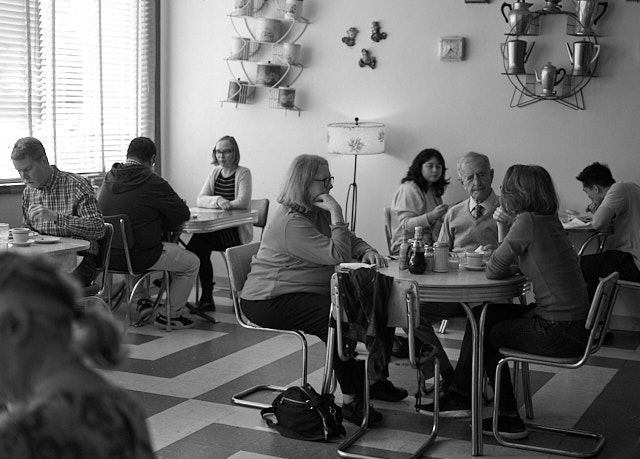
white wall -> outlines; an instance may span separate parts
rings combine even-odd
[[[455,178],[455,160],[470,149],[490,155],[496,172],[496,189],[508,165],[520,162],[542,164],[554,176],[563,208],[583,209],[587,202],[575,177],[584,166],[597,159],[608,162],[618,180],[640,181],[638,162],[640,103],[640,3],[609,0],[609,9],[598,25],[602,47],[597,75],[584,90],[586,111],[575,111],[548,100],[523,108],[508,108],[513,88],[504,75],[499,45],[505,41],[506,24],[499,10],[502,2],[494,0],[489,4],[465,4],[463,0],[304,0],[303,15],[312,23],[300,40],[305,69],[296,84],[296,104],[305,110],[300,114],[269,108],[266,99],[236,108],[219,102],[226,97],[230,76],[225,62],[234,33],[228,14],[233,8],[234,0],[162,0],[162,139],[165,177],[192,205],[210,167],[210,153],[217,138],[229,133],[239,141],[243,165],[250,167],[254,178],[254,196],[275,199],[283,172],[294,156],[303,153],[326,155],[336,178],[333,194],[343,203],[352,176],[353,158],[326,154],[326,123],[359,118],[364,121],[379,121],[387,124],[387,152],[381,156],[361,157],[358,163],[359,205],[357,233],[381,249],[385,248],[382,213],[414,155],[423,148],[435,147],[445,155],[450,177]],[[440,62],[437,54],[439,36],[461,35],[467,38],[467,60],[457,63]],[[570,67],[563,42],[575,40],[550,26],[545,30],[558,39],[555,46],[544,42],[544,36],[537,39],[538,60],[551,56],[557,66]],[[370,22],[377,19],[389,38],[375,45],[370,39]],[[375,70],[356,65],[364,46],[379,60]],[[349,26],[360,28],[357,45],[351,50],[340,41]],[[464,198],[460,187],[454,180],[444,198],[447,203]],[[572,9],[573,1],[563,1],[564,10]],[[540,9],[544,2],[535,0],[533,10]]]

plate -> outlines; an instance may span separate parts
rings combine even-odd
[[[31,245],[34,241],[35,240],[31,239],[25,242],[21,242],[11,241],[11,243],[13,246],[20,247],[25,247]]]
[[[377,266],[374,264],[370,264],[355,262],[351,262],[353,263],[340,263],[339,267],[345,269],[349,269],[368,268],[374,268]]]
[[[463,266],[465,267],[465,269],[473,271],[480,271],[485,270],[486,266],[486,264],[481,265],[483,266],[478,267],[474,267],[467,265]]]
[[[49,244],[58,242],[60,239],[59,237],[49,236],[39,236],[32,240],[36,243],[41,244]]]

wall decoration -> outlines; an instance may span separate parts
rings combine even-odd
[[[359,61],[359,66],[362,67],[368,66],[372,69],[375,69],[377,62],[376,58],[370,55],[370,52],[366,49],[363,48],[361,51],[362,55],[361,59]]]
[[[380,31],[380,25],[378,21],[374,21],[372,22],[371,33],[371,39],[375,42],[379,42],[387,38],[387,33],[383,32]]]
[[[351,47],[355,45],[356,41],[356,37],[359,32],[359,31],[356,27],[351,27],[346,31],[347,35],[343,37],[342,38],[342,42],[346,44],[347,46]]]
[[[464,59],[464,37],[454,36],[449,36],[440,38],[439,54],[441,61],[460,61]]]

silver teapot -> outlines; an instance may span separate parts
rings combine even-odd
[[[573,43],[573,50],[569,43],[566,43],[567,50],[569,55],[570,61],[573,66],[571,75],[578,76],[591,75],[591,65],[594,64],[598,57],[600,50],[600,45],[591,42],[586,40],[578,41]]]
[[[600,2],[597,0],[574,0],[576,9],[576,15],[579,22],[576,27],[575,33],[579,35],[587,35],[593,33],[592,26],[595,25],[605,12],[608,6],[608,2]]]
[[[516,39],[514,40],[508,40],[506,44],[506,51],[505,48],[505,44],[501,44],[503,57],[507,62],[508,66],[507,69],[507,73],[512,74],[522,74],[526,73],[524,65],[527,61],[532,50],[536,42],[532,42],[528,50],[527,49],[527,41]]]
[[[533,18],[533,14],[529,9],[534,3],[528,3],[523,0],[518,0],[512,5],[506,2],[502,3],[501,10],[502,14],[511,29],[511,33],[518,34],[526,34]],[[506,7],[510,10],[508,15],[504,12]]]
[[[540,75],[536,69],[534,70],[536,81],[541,84],[542,89],[541,96],[553,96],[557,93],[553,90],[563,79],[566,74],[565,68],[557,68],[549,62],[541,68]]]

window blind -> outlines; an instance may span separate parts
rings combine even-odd
[[[18,178],[10,159],[13,144],[21,137],[32,136],[39,138],[45,146],[50,162],[63,170],[81,173],[97,173],[107,171],[113,162],[123,161],[129,141],[138,136],[154,137],[155,119],[156,0],[0,0],[0,147],[0,180]]]

